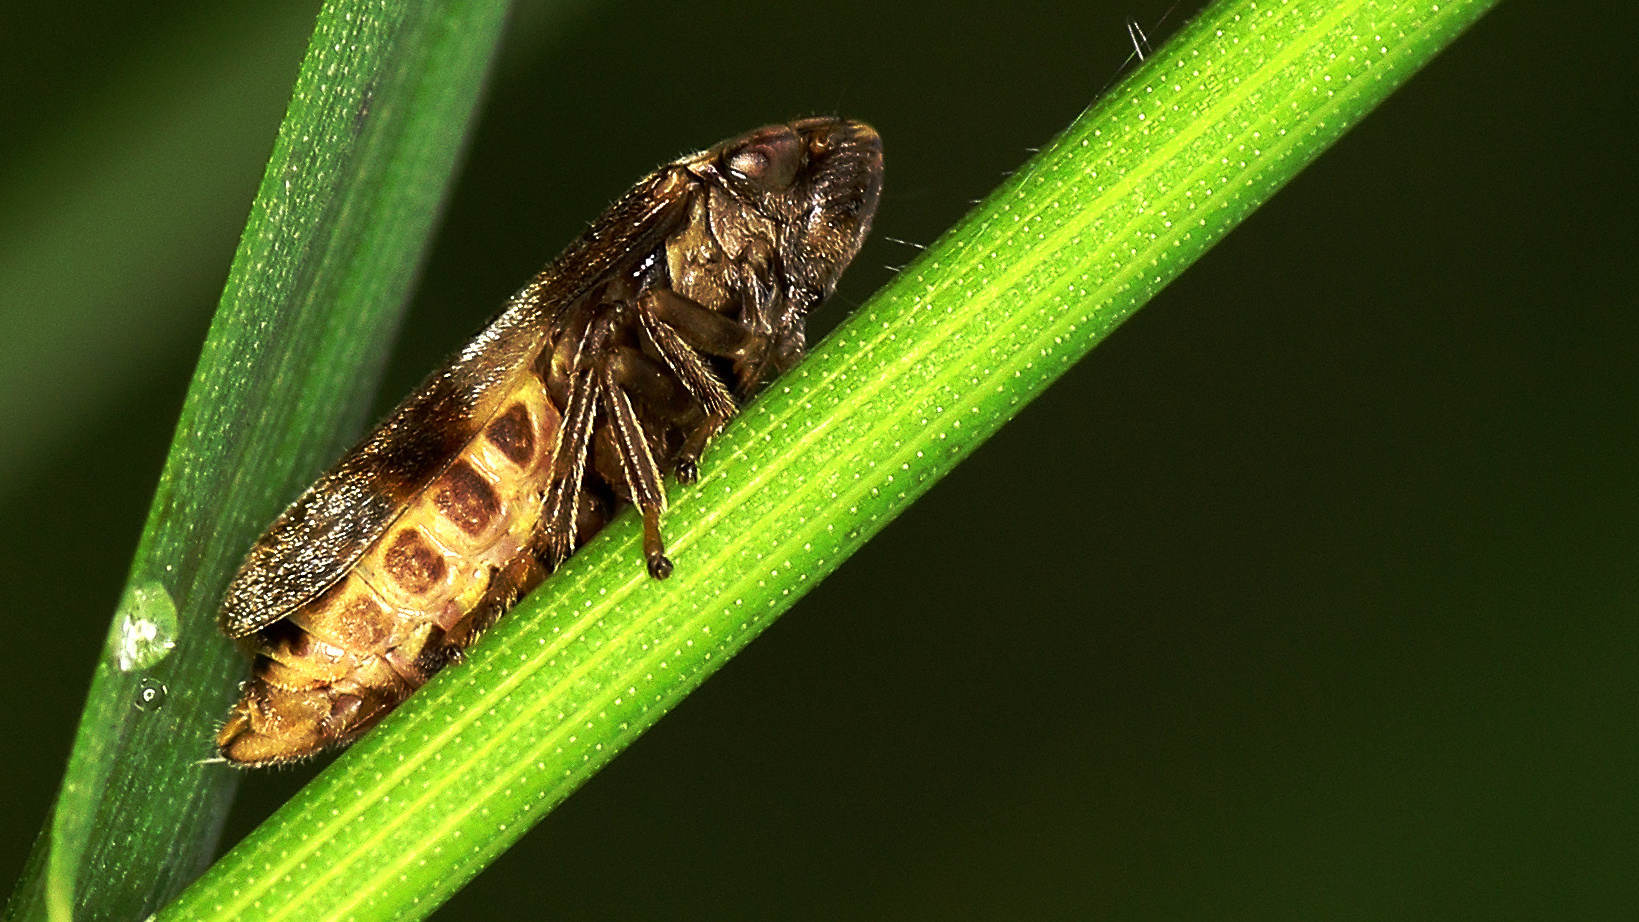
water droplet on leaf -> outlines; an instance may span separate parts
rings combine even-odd
[[[144,678],[137,692],[134,705],[139,711],[150,712],[158,710],[164,705],[168,692],[164,684],[148,678]]]
[[[178,625],[177,609],[168,591],[156,580],[129,586],[116,613],[111,652],[119,669],[126,672],[148,668],[159,662],[174,648]]]

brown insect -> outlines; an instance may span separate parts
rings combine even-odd
[[[647,572],[659,579],[671,574],[658,520],[665,506],[664,471],[692,483],[705,446],[770,374],[791,368],[804,352],[806,317],[832,290],[869,230],[881,189],[881,139],[864,124],[829,117],[765,127],[663,166],[614,203],[578,240],[510,300],[502,313],[289,507],[254,546],[226,593],[220,628],[255,657],[252,675],[216,740],[228,762],[256,766],[292,761],[355,739],[466,649],[497,618],[629,502],[642,511]]]

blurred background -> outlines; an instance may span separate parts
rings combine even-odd
[[[1628,916],[1639,902],[1639,480],[1639,232],[1630,5],[1533,3],[1505,2],[447,906],[438,918],[1507,918]],[[0,8],[0,554],[9,641],[0,645],[0,786],[7,792],[0,869],[12,881],[50,801],[198,351],[312,26],[317,3],[87,1]],[[875,237],[846,278],[823,329],[882,284],[929,242],[1092,101],[1130,59],[1129,19],[1159,44],[1198,3],[1081,0],[1004,13],[983,3],[522,3],[378,405],[387,409],[613,198],[654,164],[765,122],[828,112],[869,120],[885,135],[888,174]],[[240,838],[314,771],[248,775],[225,841]]]

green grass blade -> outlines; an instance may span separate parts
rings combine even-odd
[[[245,665],[215,630],[214,617],[222,586],[257,532],[357,432],[390,337],[405,303],[477,102],[507,8],[502,0],[379,4],[340,0],[324,6],[201,358],[103,656],[98,663],[59,798],[7,914],[16,918],[142,918],[186,884],[210,858],[236,774],[221,764],[200,764]]]
[[[965,219],[742,417],[709,456],[700,485],[676,491],[666,524],[679,569],[667,583],[644,576],[636,524],[624,517],[502,622],[462,668],[446,671],[231,852],[162,915],[162,919],[410,919],[430,912],[782,612],[1489,8],[1494,1],[1286,3],[1238,0],[1216,4]]]

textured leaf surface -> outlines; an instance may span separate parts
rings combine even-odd
[[[925,254],[742,418],[707,457],[701,484],[675,492],[666,524],[679,570],[663,585],[643,576],[634,522],[617,523],[504,620],[463,668],[446,671],[238,847],[165,913],[165,918],[405,918],[430,912],[1060,374],[1489,8],[1492,3],[1227,3],[1215,5]]]

